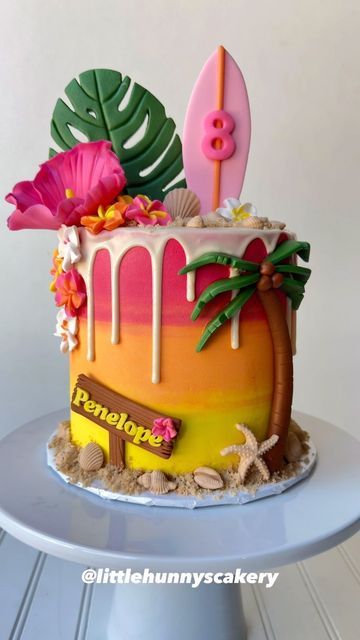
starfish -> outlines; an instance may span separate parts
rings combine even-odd
[[[260,473],[263,480],[268,481],[270,477],[270,473],[268,468],[264,461],[260,458],[267,452],[277,443],[279,436],[274,434],[269,438],[259,444],[251,430],[244,424],[236,424],[236,428],[244,434],[245,438],[245,443],[231,445],[221,450],[220,454],[223,456],[233,454],[239,455],[240,458],[238,470],[240,482],[244,483],[247,473],[254,464]]]

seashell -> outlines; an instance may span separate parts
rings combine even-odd
[[[215,223],[215,226],[218,227],[229,227],[233,226],[232,223],[221,216],[217,216]]]
[[[269,227],[272,229],[279,229],[281,230],[285,228],[286,226],[287,225],[283,222],[274,220],[270,220],[272,221],[269,221]]]
[[[66,420],[59,422],[57,430],[57,436],[65,440],[70,440],[70,422],[69,420]]]
[[[204,224],[204,226],[209,227],[225,227],[232,226],[231,222],[215,212],[210,212],[202,217]]]
[[[138,484],[149,490],[152,493],[160,495],[165,494],[176,489],[176,482],[169,481],[165,474],[162,471],[156,470],[151,472],[147,472],[141,475],[137,480]]]
[[[241,220],[241,226],[246,227],[244,228],[263,229],[264,227],[264,223],[259,217],[255,216],[250,216]]]
[[[215,227],[216,225],[217,217],[218,217],[216,213],[214,212],[210,212],[203,216],[202,217],[202,221],[205,227]]]
[[[179,227],[185,226],[188,221],[191,218],[184,218],[180,216],[177,216],[174,220],[174,225],[177,226],[181,226]]]
[[[186,225],[188,227],[193,227],[200,228],[205,226],[202,217],[199,215],[198,215],[189,219],[189,220]]]
[[[197,216],[200,214],[201,205],[198,196],[190,190],[185,188],[177,188],[179,189],[174,189],[167,194],[163,202],[168,212],[174,220],[179,217],[182,218],[189,218]]]
[[[297,435],[293,431],[289,431],[285,446],[284,453],[286,459],[290,462],[294,462],[300,459],[303,453],[302,445]]]
[[[104,461],[104,457],[103,452],[101,448],[97,443],[93,442],[89,442],[86,446],[81,449],[79,455],[79,464],[81,468],[85,471],[98,471],[102,466]]]
[[[223,481],[219,473],[215,469],[208,467],[200,467],[195,470],[193,474],[194,480],[201,488],[213,490],[219,489],[223,487]]]

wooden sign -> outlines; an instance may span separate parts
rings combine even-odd
[[[165,459],[171,457],[175,437],[166,442],[162,435],[153,435],[152,430],[155,419],[170,418],[177,432],[181,424],[181,420],[160,414],[117,393],[98,383],[82,373],[78,378],[73,393],[71,406],[72,410],[109,431],[110,463],[119,466],[125,466],[125,441],[129,442]]]

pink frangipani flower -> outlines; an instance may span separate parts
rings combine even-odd
[[[64,306],[67,315],[73,317],[77,316],[81,307],[85,304],[87,296],[85,283],[82,277],[76,269],[72,269],[59,275],[55,282],[55,287],[56,291],[55,296],[55,302],[58,307]]]
[[[163,418],[159,417],[153,421],[152,434],[155,435],[162,436],[166,442],[168,442],[177,436],[177,431],[173,421],[171,418]]]
[[[8,219],[9,230],[32,229],[59,229],[63,223],[67,226],[79,225],[81,217],[94,214],[100,205],[107,206],[116,198],[126,185],[125,175],[117,157],[111,150],[111,144],[108,140],[78,144],[70,150],[59,154],[42,164],[33,181],[18,182],[6,198],[7,202],[15,205],[16,209]]]
[[[127,220],[133,220],[142,225],[166,225],[171,222],[171,218],[164,204],[158,200],[151,201],[147,196],[141,195],[137,195],[126,209],[125,216]]]

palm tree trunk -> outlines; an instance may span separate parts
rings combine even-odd
[[[274,434],[280,436],[277,444],[265,456],[267,464],[271,472],[281,469],[283,465],[283,455],[290,421],[293,391],[293,366],[292,347],[286,319],[282,305],[274,289],[270,289],[266,291],[258,291],[259,297],[264,308],[269,326],[273,344],[274,362],[274,377],[272,407],[268,427],[267,438]]]

